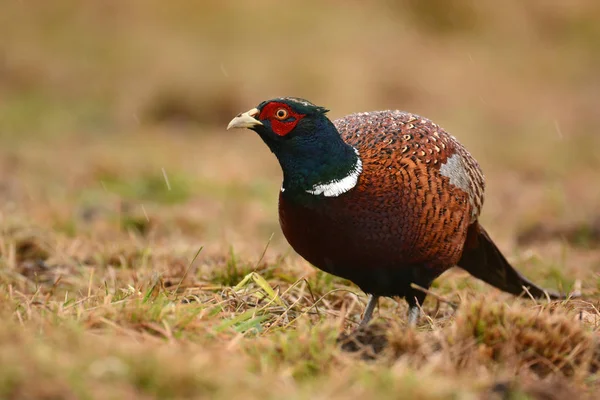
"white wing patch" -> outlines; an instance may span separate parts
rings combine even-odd
[[[336,197],[347,192],[356,186],[359,177],[362,172],[362,162],[358,151],[355,147],[354,150],[357,155],[357,162],[347,175],[339,179],[335,179],[325,183],[321,183],[314,186],[310,190],[306,190],[307,193],[315,195],[323,195],[327,197]]]
[[[469,165],[459,153],[454,153],[445,163],[440,166],[440,173],[444,176],[448,177],[451,184],[463,190],[467,195],[472,206],[471,223],[478,217],[483,201],[483,177],[480,171],[476,169],[473,165]]]
[[[448,177],[451,184],[461,189],[465,192],[470,194],[471,190],[469,179],[464,164],[463,166],[462,158],[459,154],[455,154],[447,159],[446,163],[442,164],[440,168],[440,173],[444,176]]]

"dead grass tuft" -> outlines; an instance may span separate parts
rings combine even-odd
[[[517,369],[526,368],[543,377],[553,372],[569,377],[577,375],[581,378],[597,371],[600,361],[598,357],[600,349],[596,338],[582,322],[578,321],[576,316],[557,308],[546,307],[524,308],[520,306],[486,301],[484,298],[465,304],[457,315],[452,334],[447,339],[457,352],[455,361],[460,368],[484,362],[505,363],[514,363]]]

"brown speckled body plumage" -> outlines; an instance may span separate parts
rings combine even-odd
[[[427,286],[438,275],[459,262],[466,239],[469,224],[478,216],[483,200],[484,180],[478,165],[468,152],[450,135],[429,120],[399,111],[381,111],[349,115],[333,122],[344,140],[357,149],[363,164],[363,170],[356,188],[338,197],[327,199],[327,203],[313,208],[288,205],[284,195],[280,195],[280,221],[284,234],[296,251],[313,264],[331,273],[352,279],[366,271],[375,279],[367,279],[362,288],[368,292],[378,292],[384,295],[403,295],[400,284],[388,279],[400,270],[418,266],[424,281],[414,282]],[[441,174],[441,168],[453,156],[458,156],[465,167],[470,191],[452,185],[449,177]]]

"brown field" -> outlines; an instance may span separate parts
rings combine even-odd
[[[600,3],[594,0],[422,1],[238,1],[132,0],[78,1],[4,0],[0,18],[0,398],[74,398],[441,399],[592,399],[599,389],[600,333]],[[300,96],[331,109],[331,118],[357,111],[399,108],[429,117],[459,138],[476,157],[486,173],[487,189],[482,222],[512,263],[529,278],[551,289],[582,291],[582,299],[550,303],[505,295],[456,269],[436,280],[417,329],[405,326],[406,303],[385,298],[376,314],[378,322],[364,337],[365,346],[335,341],[357,325],[367,297],[349,282],[318,272],[292,251],[279,230],[276,205],[281,176],[276,160],[253,132],[225,132],[226,123],[236,114],[279,95]]]

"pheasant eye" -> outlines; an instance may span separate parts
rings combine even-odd
[[[275,116],[277,119],[282,120],[286,119],[288,117],[288,113],[286,109],[281,108],[276,111]]]

